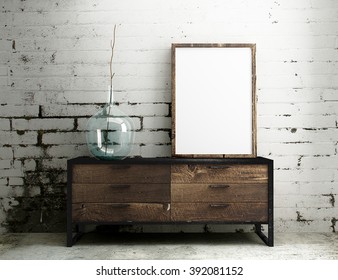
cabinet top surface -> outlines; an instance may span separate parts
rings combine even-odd
[[[79,157],[68,160],[68,164],[271,164],[273,161],[270,159],[262,157],[248,158],[221,158],[217,159],[213,158],[170,158],[171,157],[163,158],[128,158],[121,160],[113,160],[109,161],[105,160],[100,160],[95,158],[89,157]]]

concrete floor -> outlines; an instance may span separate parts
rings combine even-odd
[[[188,259],[192,260],[217,259],[246,260],[250,259],[261,260],[316,260],[320,259],[329,260],[338,260],[338,233],[275,233],[275,247],[267,247],[255,233],[212,233],[202,234],[198,233],[188,234],[143,234],[135,233],[117,235],[92,232],[85,235],[72,247],[66,248],[66,233],[25,233],[5,234],[0,237],[0,260],[20,260],[24,259],[41,260],[80,260],[84,259],[95,260],[111,260],[115,259],[128,260],[141,259],[145,260]]]

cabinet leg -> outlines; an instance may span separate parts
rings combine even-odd
[[[71,219],[69,217],[67,212],[67,243],[67,247],[72,247],[73,243],[72,237],[73,235],[73,227]]]
[[[72,247],[81,237],[84,233],[84,225],[80,224],[76,224],[75,229],[76,229],[75,234],[73,233],[72,228],[68,228],[67,231],[67,247]]]
[[[274,245],[274,235],[273,222],[270,222],[268,225],[268,239],[269,241],[267,245],[271,247],[275,246]]]
[[[262,225],[260,223],[256,223],[258,224],[255,224],[255,231],[257,235],[261,238],[264,243],[270,247],[272,247],[274,246],[273,241],[273,226],[269,224],[268,229],[268,236],[267,236],[263,233],[261,229]]]
[[[73,234],[71,229],[67,229],[67,247],[72,247],[73,243],[73,242],[72,238]]]

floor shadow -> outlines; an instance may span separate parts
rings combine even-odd
[[[259,237],[254,233],[119,233],[99,232],[95,231],[84,234],[76,244],[77,245],[134,245],[183,245],[206,244],[210,245],[215,244],[229,245],[244,244],[252,245],[257,244],[265,245]]]

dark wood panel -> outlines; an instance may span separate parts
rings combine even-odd
[[[203,165],[197,164],[177,164],[172,166],[171,177],[172,183],[228,183],[232,182],[245,183],[268,183],[268,165],[258,164],[239,165],[233,164],[234,165],[210,164]]]
[[[165,204],[145,203],[129,203],[131,204],[123,203],[77,203],[72,205],[73,208],[72,213],[73,221],[76,222],[145,222],[165,222],[170,221],[170,204],[164,203]]]
[[[172,221],[179,222],[261,222],[263,223],[268,221],[268,203],[172,203],[171,206]]]
[[[249,184],[227,183],[223,183],[221,184],[172,184],[171,193],[171,201],[174,202],[268,202],[268,187],[267,183],[253,183]]]
[[[120,184],[143,183],[170,183],[170,165],[143,165],[139,164],[131,165],[122,164],[120,165],[112,164],[106,163],[108,164],[80,164],[73,166],[73,183],[116,183]]]
[[[127,202],[132,203],[137,202],[141,202],[145,203],[150,202],[170,202],[170,184],[82,184],[74,183],[72,192],[73,202],[74,203],[90,202],[95,203],[103,202],[110,203],[116,203]]]

